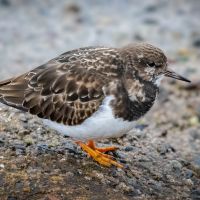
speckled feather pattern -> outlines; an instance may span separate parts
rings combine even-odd
[[[0,102],[5,104],[30,113],[39,117],[63,126],[70,127],[76,127],[86,124],[90,121],[94,125],[94,120],[88,120],[96,115],[104,102],[109,96],[113,97],[109,104],[109,116],[113,119],[118,119],[127,122],[131,122],[143,116],[152,106],[158,92],[158,86],[155,84],[161,70],[158,66],[152,74],[152,70],[148,67],[144,68],[144,63],[154,61],[159,66],[166,66],[166,58],[161,50],[150,45],[142,44],[139,45],[130,45],[123,48],[91,47],[82,48],[75,50],[69,51],[32,70],[18,77],[9,79],[0,83]],[[110,136],[114,136],[114,132],[119,136],[120,127],[118,131],[111,131]],[[91,127],[87,130],[94,134],[96,134],[92,131]],[[105,135],[109,135],[105,129]],[[102,112],[100,116],[106,115]],[[126,130],[122,124],[122,129]],[[124,123],[125,127],[128,124]],[[75,128],[73,130],[78,130]]]

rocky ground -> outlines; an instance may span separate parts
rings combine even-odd
[[[89,158],[74,143],[70,138],[63,137],[42,124],[40,119],[0,104],[0,200],[36,200],[89,199],[93,200],[114,199],[200,199],[200,70],[200,28],[199,24],[200,10],[200,2],[195,0],[189,1],[152,1],[120,0],[104,1],[67,1],[63,0],[57,1],[49,0],[45,1],[5,0],[0,0],[0,79],[4,79],[28,70],[67,50],[83,46],[98,45],[120,46],[135,41],[148,41],[161,47],[167,53],[172,68],[192,80],[192,84],[183,83],[168,79],[163,81],[158,101],[152,110],[138,122],[136,128],[123,137],[115,139],[100,141],[98,146],[107,146],[111,144],[118,146],[119,150],[111,154],[124,165],[124,169],[108,168],[103,168]]]

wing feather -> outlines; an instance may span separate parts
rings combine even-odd
[[[83,48],[67,52],[39,67],[18,77],[7,80],[0,83],[0,101],[3,103],[21,110],[26,111],[41,118],[49,119],[61,123],[71,125],[79,124],[98,110],[105,96],[103,89],[110,82],[120,76],[118,68],[122,66],[120,63],[116,64],[116,56],[118,58],[118,53],[115,49],[111,49],[102,47],[92,47],[90,48]]]

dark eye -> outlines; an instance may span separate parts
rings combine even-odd
[[[155,63],[153,62],[151,62],[146,64],[150,67],[155,67]]]

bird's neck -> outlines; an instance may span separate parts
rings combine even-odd
[[[158,87],[154,84],[149,82],[143,81],[142,81],[128,77],[124,78],[121,85],[121,82],[118,82],[118,84],[114,84],[109,86],[112,88],[111,93],[111,94],[115,96],[111,103],[112,108],[114,113],[116,117],[122,118],[127,121],[133,121],[138,119],[143,116],[146,112],[148,112],[153,105],[157,95],[158,91]]]
[[[157,85],[155,83],[148,81],[146,81],[138,77],[130,78],[131,77],[126,77],[124,80],[125,89],[127,90],[130,101],[136,102],[135,101],[141,102],[141,103],[154,101],[159,90]]]
[[[126,79],[125,82],[125,88],[128,94],[127,104],[126,105],[128,112],[128,120],[131,121],[136,120],[143,116],[144,114],[148,112],[153,105],[159,90],[158,91],[158,87],[154,84],[150,82],[139,80],[141,79]]]

